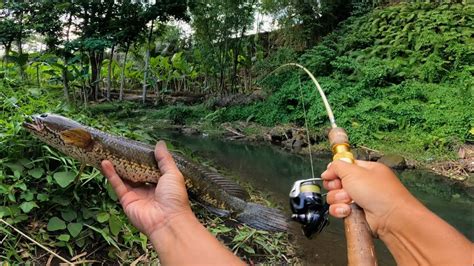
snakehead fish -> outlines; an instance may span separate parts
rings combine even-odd
[[[101,161],[106,159],[112,162],[119,176],[123,179],[138,183],[157,183],[161,175],[155,159],[153,146],[118,136],[112,135],[94,128],[88,127],[60,115],[48,114],[44,114],[31,117],[31,122],[25,122],[23,126],[42,141],[81,162],[92,166],[100,170]],[[179,154],[171,153],[185,180],[188,191],[201,202],[215,210],[223,210],[233,218],[256,229],[271,231],[286,231],[288,227],[287,219],[279,210],[248,202],[249,194],[237,184],[221,175],[191,161]]]

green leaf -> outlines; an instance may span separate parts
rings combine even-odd
[[[24,202],[19,206],[22,210],[24,213],[28,213],[34,208],[38,208],[39,206],[33,201],[27,201],[29,202]]]
[[[31,176],[35,178],[41,178],[44,173],[44,169],[42,168],[34,168],[30,170],[29,169],[28,174]]]
[[[109,220],[109,224],[110,232],[115,236],[117,236],[121,230],[123,222],[115,215],[111,215]]]
[[[82,231],[83,225],[82,223],[69,223],[67,226],[67,228],[69,232],[72,237],[76,237]]]
[[[24,158],[20,159],[19,158],[19,162],[24,166],[29,169],[33,167],[34,166],[32,162],[31,161],[31,160]]]
[[[53,176],[54,179],[59,186],[63,188],[67,187],[70,184],[74,181],[76,174],[72,172],[56,172]]]
[[[38,193],[36,197],[39,201],[43,202],[49,200],[49,198],[48,194],[43,193],[39,193],[39,195]]]
[[[110,217],[109,213],[105,212],[102,212],[98,214],[96,218],[98,222],[103,223],[109,220]]]
[[[14,173],[16,171],[21,173],[24,169],[24,166],[19,163],[4,163],[4,165],[11,169]]]
[[[116,194],[109,182],[107,182],[106,187],[107,192],[110,198],[115,201],[118,199]]]
[[[64,221],[57,217],[52,217],[49,221],[47,226],[47,230],[50,231],[54,231],[66,229],[66,225]]]
[[[75,211],[71,210],[69,210],[61,212],[61,215],[64,220],[68,222],[70,222],[75,219],[77,218],[77,213]]]
[[[70,235],[68,234],[62,234],[57,237],[58,240],[66,242],[69,241],[70,237]]]
[[[243,248],[247,253],[251,254],[255,254],[255,251],[252,247],[245,245],[244,244]]]

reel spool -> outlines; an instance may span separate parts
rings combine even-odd
[[[323,180],[319,178],[310,178],[312,179],[299,180],[294,183],[289,195],[290,199],[290,205],[292,212],[292,219],[302,224],[302,229],[304,234],[307,238],[311,238],[315,234],[319,234],[328,223],[329,205],[324,201],[321,193],[321,189],[317,182]]]

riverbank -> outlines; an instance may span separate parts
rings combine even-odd
[[[239,121],[219,123],[210,122],[202,119],[187,119],[185,124],[181,123],[177,123],[165,116],[161,116],[159,111],[153,114],[148,111],[144,122],[153,124],[163,128],[176,130],[187,135],[198,135],[211,136],[236,141],[241,141],[259,143],[268,143],[279,147],[285,151],[304,156],[308,156],[310,152],[314,155],[322,154],[329,155],[330,151],[327,138],[328,128],[323,128],[319,130],[310,130],[309,135],[305,128],[297,126],[293,124],[284,124],[271,127],[267,127],[254,122],[246,121]],[[441,175],[454,182],[459,182],[468,187],[474,186],[474,145],[470,144],[464,144],[459,149],[457,158],[446,159],[418,160],[413,156],[405,154],[395,153],[390,150],[376,149],[362,145],[358,145],[353,148],[353,152],[357,159],[380,162],[394,169],[400,170],[409,169],[421,169],[431,171],[439,175]],[[150,121],[151,117],[158,120]]]

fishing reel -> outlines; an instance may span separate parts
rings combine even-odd
[[[311,238],[314,233],[319,234],[328,223],[329,206],[323,199],[320,186],[315,182],[322,180],[319,178],[313,178],[311,179],[299,180],[294,183],[289,195],[290,199],[290,205],[292,212],[292,219],[302,224],[302,229],[304,234],[307,238]]]

